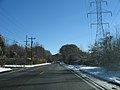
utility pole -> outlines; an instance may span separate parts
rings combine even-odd
[[[91,23],[91,28],[93,25],[97,25],[96,36],[95,45],[96,43],[97,47],[99,47],[101,43],[101,41],[100,40],[107,37],[108,36],[110,36],[110,32],[106,31],[105,32],[104,25],[108,25],[109,28],[109,23],[103,22],[103,14],[105,14],[110,13],[112,17],[112,12],[110,11],[103,11],[102,8],[102,4],[105,3],[107,7],[107,1],[103,0],[93,0],[90,4],[91,7],[94,3],[96,6],[96,11],[92,12],[90,12],[87,14],[87,18],[89,14],[95,14],[98,16],[96,17],[97,19],[96,23]]]
[[[33,55],[32,57],[33,49],[33,40],[37,38],[30,37],[32,38],[27,38],[31,40],[31,62],[33,59]]]
[[[27,48],[29,40],[28,42],[28,36],[26,34],[26,41],[24,41],[26,44],[25,48],[26,52],[26,59],[28,55],[27,56],[28,49]]]

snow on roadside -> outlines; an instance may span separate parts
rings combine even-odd
[[[52,63],[42,63],[44,64],[40,64],[30,65],[5,65],[5,67],[13,68],[17,68],[28,67],[34,67],[39,66],[48,65]]]
[[[68,65],[64,64],[64,66],[72,70],[73,70],[78,73],[78,74],[82,72],[82,73],[93,76],[94,77],[105,81],[108,82],[112,83],[116,85],[120,86],[120,71],[115,72],[117,71],[110,71],[104,68],[98,67],[94,67],[82,65]]]
[[[48,65],[52,63],[44,63],[42,64],[30,65],[6,65],[4,66],[5,68],[0,67],[0,74],[2,72],[11,71],[12,69],[10,68],[19,68],[30,67],[34,67],[39,66]]]
[[[0,67],[0,72],[12,71],[11,70],[13,69],[9,68],[4,68]]]

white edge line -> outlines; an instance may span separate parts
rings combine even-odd
[[[99,90],[99,89],[87,81],[82,78],[77,74],[73,71],[71,70],[70,70],[74,75],[81,79],[85,82],[92,87],[97,90]]]
[[[43,70],[40,74],[40,75],[44,74],[44,72]]]

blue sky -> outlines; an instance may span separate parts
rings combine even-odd
[[[53,54],[57,53],[62,45],[69,44],[75,44],[82,49],[82,50],[87,51],[89,45],[94,43],[95,39],[96,27],[95,27],[91,29],[89,24],[96,21],[96,16],[94,15],[87,18],[87,12],[88,12],[96,9],[93,7],[89,7],[89,2],[93,0],[0,0],[0,33],[4,35],[9,42],[11,42],[14,40],[18,41],[20,44],[24,45],[25,36],[27,35],[30,37],[34,37],[36,38],[35,42],[38,42],[43,45],[46,49],[50,50]],[[110,15],[105,15],[103,20],[106,22],[110,22],[110,27],[109,31],[114,32],[115,27],[119,27],[119,24],[118,19],[120,19],[120,0],[108,0],[108,7],[103,6],[105,10],[110,10],[113,12],[113,16],[111,18]]]

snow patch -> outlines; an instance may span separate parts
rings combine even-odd
[[[100,67],[98,67],[82,67],[79,69],[96,69]]]
[[[111,71],[101,67],[94,67],[82,65],[71,65],[63,64],[64,66],[75,71],[76,73],[80,74],[81,72],[87,75],[90,75],[101,80],[103,80],[107,82],[111,82],[116,84],[120,86],[120,71]]]
[[[45,63],[41,64],[31,65],[4,65],[5,68],[0,67],[0,72],[2,72],[11,71],[12,69],[10,68],[19,68],[32,67],[40,66],[52,64],[50,63]]]
[[[0,67],[0,72],[11,71],[13,69],[9,68],[4,68]]]
[[[52,63],[42,63],[44,64],[40,64],[30,65],[5,65],[5,67],[15,68],[19,68],[28,67],[34,67],[39,66],[48,65]]]

